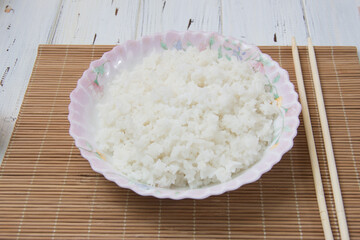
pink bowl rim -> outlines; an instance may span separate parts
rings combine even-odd
[[[75,144],[79,149],[82,156],[88,160],[93,170],[101,174],[107,179],[114,182],[120,187],[130,189],[140,195],[145,196],[151,196],[162,199],[167,198],[175,200],[179,200],[188,198],[193,199],[203,199],[213,195],[218,195],[237,189],[246,184],[257,181],[262,175],[270,170],[274,165],[280,161],[284,154],[292,148],[294,143],[293,141],[297,133],[297,129],[300,123],[299,118],[301,110],[301,106],[298,100],[298,95],[295,90],[294,85],[290,82],[288,72],[279,66],[279,64],[268,55],[261,52],[257,46],[248,44],[243,41],[230,37],[226,37],[215,32],[191,31],[186,31],[182,32],[176,31],[167,31],[169,32],[160,33],[149,36],[145,36],[138,40],[129,40],[122,44],[117,45],[111,50],[103,54],[101,58],[91,62],[89,68],[85,70],[81,78],[78,80],[77,85],[70,95],[69,113],[68,118],[70,123],[69,134],[75,139]],[[134,44],[139,44],[146,39],[152,39],[156,38],[165,39],[166,37],[175,35],[184,37],[186,34],[190,34],[207,38],[210,36],[215,36],[221,39],[229,39],[238,41],[241,46],[245,46],[258,53],[264,58],[271,62],[274,68],[286,81],[282,84],[287,86],[289,98],[295,99],[290,107],[292,110],[290,115],[284,117],[291,126],[291,128],[286,137],[281,136],[279,140],[279,147],[271,150],[267,150],[262,160],[253,165],[238,176],[227,182],[197,189],[187,189],[178,191],[177,189],[169,189],[150,187],[140,183],[134,183],[114,170],[110,165],[104,161],[102,162],[88,151],[81,147],[80,141],[84,140],[84,137],[79,135],[75,130],[79,123],[75,118],[74,115],[80,112],[83,106],[80,102],[79,92],[83,90],[84,86],[81,83],[92,77],[94,68],[105,62],[109,62],[110,55],[115,53],[121,48]],[[264,162],[264,158],[268,159]]]

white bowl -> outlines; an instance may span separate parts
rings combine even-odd
[[[216,33],[196,32],[177,32],[171,31],[165,33],[144,37],[137,41],[129,41],[115,47],[110,51],[105,53],[101,59],[91,62],[90,66],[78,81],[77,86],[70,95],[71,100],[69,108],[70,135],[74,138],[76,146],[80,149],[81,155],[88,160],[93,170],[104,175],[108,180],[113,181],[121,187],[130,189],[143,196],[153,196],[159,198],[183,199],[185,198],[202,199],[212,195],[217,195],[240,187],[245,184],[258,180],[263,174],[271,169],[293,145],[293,140],[296,135],[299,124],[299,116],[301,109],[293,84],[289,80],[288,72],[281,68],[278,63],[272,60],[270,56],[261,52],[256,46],[247,44],[242,41],[222,36]],[[95,139],[94,110],[94,106],[102,93],[104,84],[116,74],[140,62],[142,58],[154,51],[165,51],[169,49],[183,50],[190,45],[197,47],[201,50],[210,47],[219,52],[219,57],[236,56],[239,61],[248,61],[256,71],[264,73],[269,80],[268,87],[270,87],[281,111],[281,115],[274,123],[275,139],[265,152],[262,159],[227,182],[195,189],[184,188],[180,189],[172,189],[152,187],[145,184],[133,181],[122,175],[107,160],[108,156],[103,153],[99,152]]]

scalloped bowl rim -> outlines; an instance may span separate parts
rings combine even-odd
[[[302,107],[298,101],[298,95],[295,91],[294,85],[290,82],[288,72],[279,66],[279,64],[268,55],[261,52],[258,47],[230,37],[226,37],[214,32],[184,31],[186,32],[168,31],[169,32],[155,34],[151,36],[146,36],[136,41],[130,40],[122,44],[117,45],[111,50],[103,54],[101,58],[91,62],[89,67],[78,80],[76,88],[71,92],[70,97],[69,112],[68,119],[70,123],[69,133],[75,139],[75,144],[79,149],[82,157],[88,160],[93,170],[101,174],[107,179],[114,182],[120,187],[130,189],[140,195],[145,196],[152,196],[158,198],[168,198],[178,200],[187,198],[196,199],[203,199],[213,195],[219,195],[225,192],[235,190],[246,184],[257,181],[262,175],[270,170],[274,165],[280,161],[284,154],[292,148],[294,143],[293,140],[297,134],[297,129],[300,123],[299,116]],[[285,79],[283,84],[287,89],[287,96],[292,99],[291,106],[292,111],[290,116],[284,117],[291,126],[287,136],[280,135],[278,147],[274,150],[266,150],[262,159],[229,181],[196,189],[169,189],[152,187],[137,183],[132,182],[124,176],[118,173],[115,168],[111,166],[105,161],[100,159],[92,152],[83,148],[82,142],[87,140],[77,132],[77,127],[79,123],[74,116],[79,113],[84,105],[81,102],[81,96],[79,96],[81,91],[89,91],[81,84],[94,76],[94,68],[106,62],[112,62],[111,57],[115,56],[118,52],[149,40],[159,39],[166,42],[168,38],[172,38],[177,36],[183,39],[188,35],[191,37],[207,39],[214,37],[218,39],[236,41],[242,47],[248,48],[257,53],[272,63],[275,70]]]

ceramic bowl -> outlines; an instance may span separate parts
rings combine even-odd
[[[71,101],[69,107],[70,135],[74,138],[76,146],[80,149],[81,155],[88,160],[93,170],[102,174],[106,178],[121,187],[130,189],[143,196],[153,196],[159,198],[184,199],[185,198],[202,199],[212,195],[217,195],[228,191],[237,189],[245,184],[258,180],[263,174],[271,169],[293,145],[293,140],[296,135],[299,124],[299,116],[301,109],[293,84],[289,80],[289,76],[286,70],[282,69],[271,57],[263,53],[255,46],[230,37],[225,37],[216,33],[200,32],[179,32],[171,31],[164,33],[148,36],[136,41],[128,41],[123,44],[115,46],[111,51],[107,52],[98,60],[91,62],[90,66],[78,81],[77,86],[72,92],[70,96]],[[189,46],[194,46],[202,50],[208,48],[218,52],[218,58],[229,58],[235,56],[238,61],[248,61],[254,70],[265,74],[268,80],[266,87],[273,95],[281,112],[280,117],[275,120],[274,129],[275,134],[273,141],[259,161],[227,182],[194,189],[185,188],[173,189],[153,187],[129,179],[118,172],[110,163],[109,156],[99,151],[95,139],[96,124],[94,122],[94,106],[103,93],[104,86],[116,74],[141,62],[142,58],[155,51],[166,51],[170,49],[185,50]]]

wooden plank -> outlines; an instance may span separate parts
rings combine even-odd
[[[0,42],[0,49],[1,53],[0,62],[0,140],[0,163],[1,163],[7,147],[28,83],[36,56],[38,44],[43,43],[48,43],[57,14],[59,3],[61,1],[43,1],[39,0],[29,1],[0,1],[0,29],[1,33]]]
[[[318,0],[316,1],[302,0],[303,2],[306,20],[310,37],[311,37],[314,45],[347,45],[345,46],[353,45],[357,46],[359,54],[360,42],[360,1],[348,0],[344,1],[330,0]]]
[[[139,19],[139,23],[137,31],[137,38],[142,36],[170,30],[175,30],[179,31],[192,30],[210,31],[221,32],[221,2],[218,0],[200,0],[196,1],[188,0],[179,1],[171,0],[154,0],[156,1],[148,0],[142,0]]]
[[[243,0],[228,0],[223,2],[222,12],[223,24],[223,34],[225,35],[232,36],[239,39],[243,39],[248,42],[258,45],[291,45],[291,36],[295,36],[299,45],[306,45],[306,30],[303,17],[301,3],[296,0],[285,0],[269,1],[255,0],[251,1]]]
[[[140,0],[128,0],[100,1],[102,0],[91,1],[91,5],[88,1],[81,0],[75,1],[65,0],[61,6],[61,12],[58,24],[54,38],[52,42],[54,44],[117,44],[135,38],[136,29]]]

